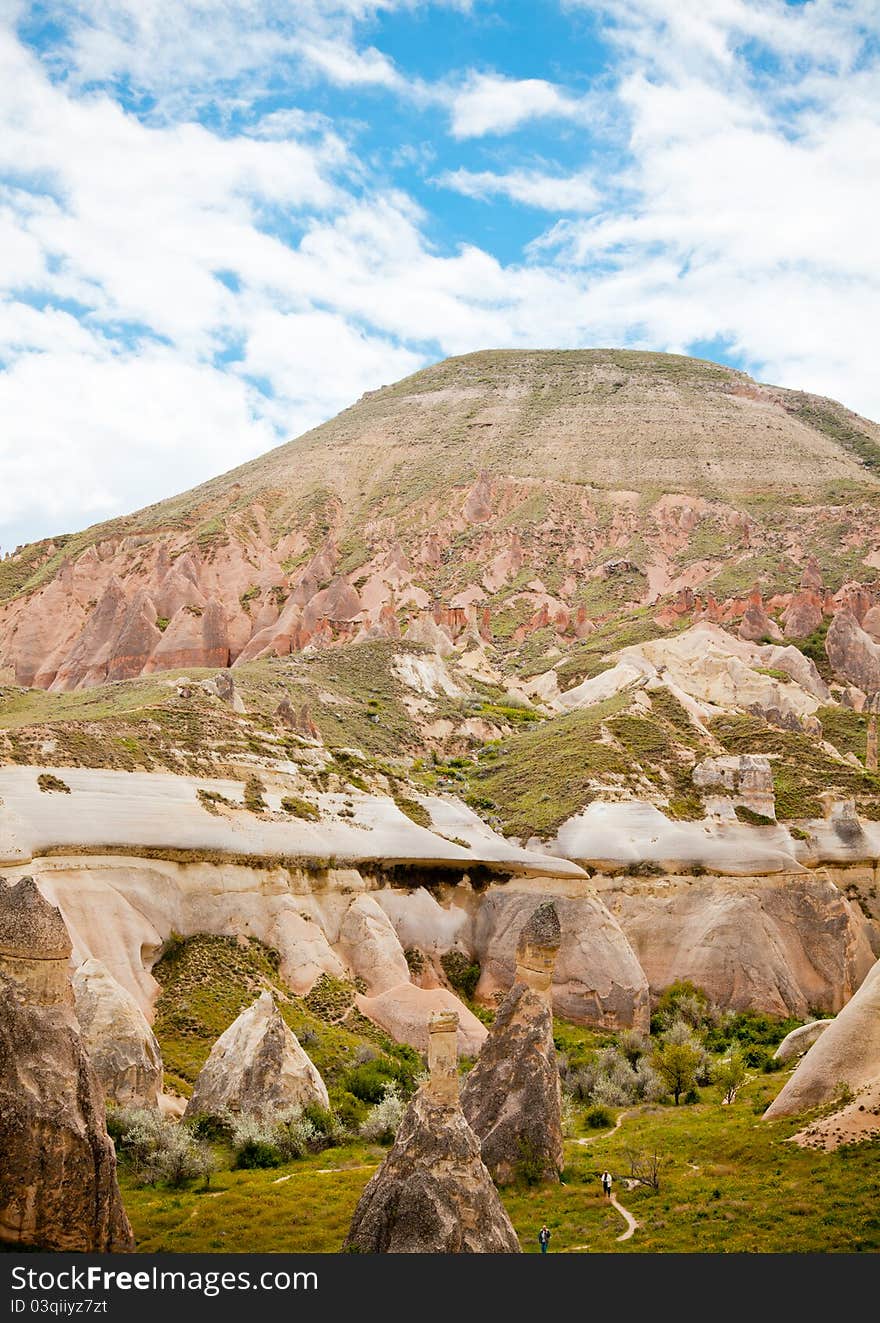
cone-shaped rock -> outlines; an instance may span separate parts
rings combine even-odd
[[[838,1093],[840,1084],[846,1084],[854,1093],[880,1079],[880,961],[872,969],[856,993],[810,1048],[778,1096],[764,1114],[766,1119],[802,1113],[832,1101]]]
[[[499,1009],[476,1064],[466,1078],[461,1099],[464,1114],[481,1141],[482,1157],[497,1183],[504,1184],[514,1179],[520,1165],[538,1166],[544,1179],[556,1179],[563,1165],[563,1144],[561,1122],[561,1089],[555,1051],[550,991],[555,959],[561,943],[561,931],[557,911],[552,902],[545,902],[536,909],[520,934],[517,950],[516,980]]]
[[[133,1238],[117,1186],[115,1149],[107,1133],[102,1090],[82,1042],[69,975],[70,939],[60,912],[45,900],[30,877],[10,886],[0,881],[0,1243],[11,1249],[92,1252],[126,1251],[133,1248]]]
[[[83,1041],[106,1097],[121,1106],[156,1107],[162,1086],[162,1060],[157,1040],[135,1000],[111,975],[101,961],[90,959],[76,969],[73,979],[76,1013],[82,1033]]]
[[[196,1081],[185,1115],[214,1114],[227,1110],[234,1113],[267,1116],[280,1109],[317,1103],[326,1108],[329,1104],[327,1090],[318,1071],[282,1017],[269,990],[264,992],[225,1031],[216,1042]]]
[[[811,1021],[793,1030],[782,1040],[774,1053],[774,1059],[783,1062],[791,1061],[804,1054],[833,1022],[831,1018]]]
[[[368,1183],[356,1208],[344,1249],[351,1252],[372,1253],[520,1253],[519,1241],[480,1154],[480,1144],[459,1107],[456,1045],[457,1015],[439,1011],[429,1023],[429,1080],[421,1086],[405,1113],[389,1156]]]

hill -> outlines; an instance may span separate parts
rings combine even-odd
[[[455,641],[470,625],[488,643],[531,664],[537,643],[568,647],[609,622],[667,599],[692,613],[694,592],[710,599],[710,619],[740,619],[755,584],[766,598],[795,593],[811,563],[814,583],[835,594],[848,582],[873,582],[880,559],[875,531],[880,500],[880,428],[830,400],[756,383],[743,373],[695,358],[617,350],[495,351],[452,358],[366,396],[330,422],[228,474],[130,516],[20,549],[0,565],[0,675],[19,684],[64,691],[185,666],[220,666],[363,638],[393,637],[413,625],[422,638],[432,634],[428,616]]]

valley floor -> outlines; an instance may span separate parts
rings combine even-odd
[[[525,1252],[538,1252],[537,1233],[543,1221],[551,1230],[550,1252],[844,1252],[880,1250],[880,1142],[865,1143],[829,1153],[807,1150],[787,1141],[802,1125],[797,1119],[767,1124],[760,1116],[787,1076],[758,1074],[747,1083],[732,1106],[721,1105],[714,1088],[704,1090],[702,1102],[686,1106],[644,1106],[629,1110],[614,1133],[581,1131],[566,1143],[564,1183],[513,1187],[501,1193]],[[205,1191],[137,1187],[126,1172],[120,1173],[124,1197],[140,1252],[334,1253],[340,1250],[361,1191],[386,1150],[357,1142],[268,1170],[238,1171],[220,1168]],[[661,1155],[660,1191],[627,1187],[630,1151]],[[639,1223],[634,1235],[621,1242],[624,1220],[602,1197],[599,1176],[606,1166],[615,1175],[615,1194]]]

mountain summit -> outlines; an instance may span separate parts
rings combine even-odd
[[[873,532],[880,495],[880,428],[831,400],[757,383],[743,373],[696,358],[599,348],[573,351],[491,351],[452,358],[366,396],[331,421],[259,458],[180,496],[85,531],[24,547],[0,565],[0,671],[21,685],[68,690],[172,668],[225,665],[410,629],[425,642],[442,628],[453,640],[469,626],[487,643],[517,647],[535,630],[553,628],[565,647],[617,613],[677,601],[690,611],[694,592],[704,592],[719,620],[751,614],[754,636],[773,633],[762,616],[762,597],[796,594],[805,575],[835,593],[849,580],[871,580],[880,559]]]

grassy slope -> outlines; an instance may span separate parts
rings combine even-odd
[[[272,990],[284,1018],[306,1048],[335,1100],[344,1092],[344,1077],[365,1048],[391,1062],[398,1052],[389,1038],[352,1008],[354,986],[324,977],[306,999],[293,996],[278,973],[278,954],[256,940],[202,934],[170,945],[152,971],[162,989],[157,1002],[154,1030],[160,1045],[166,1072],[166,1085],[187,1097],[216,1039],[264,989]]]
[[[626,1118],[617,1133],[583,1146],[567,1142],[565,1184],[514,1188],[502,1194],[526,1252],[537,1252],[536,1231],[545,1220],[553,1233],[551,1247],[556,1253],[584,1245],[594,1252],[799,1252],[880,1250],[880,1145],[863,1145],[824,1155],[784,1142],[799,1126],[795,1120],[765,1124],[757,1114],[782,1084],[779,1076],[757,1076],[729,1108],[713,1100],[690,1106],[644,1109]],[[383,1151],[361,1144],[353,1144],[265,1172],[218,1172],[208,1193],[135,1188],[123,1173],[124,1198],[141,1251],[338,1252],[358,1198]],[[659,1192],[626,1191],[622,1179],[629,1170],[627,1149],[655,1149],[666,1157]],[[617,1195],[642,1225],[631,1240],[620,1245],[616,1240],[624,1224],[602,1200],[597,1176],[607,1166],[617,1177]]]

